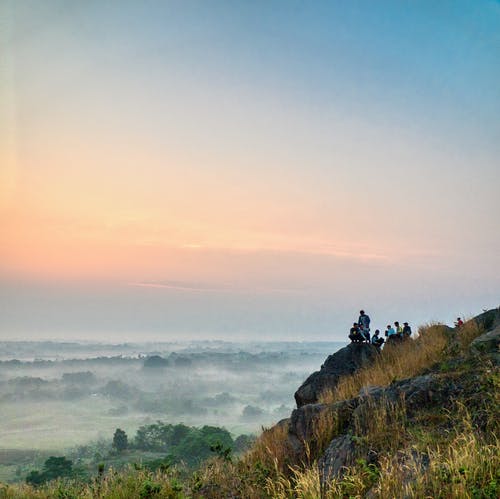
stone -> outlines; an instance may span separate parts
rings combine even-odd
[[[351,343],[328,357],[320,370],[311,374],[296,392],[294,396],[298,407],[299,408],[307,404],[312,404],[317,403],[322,392],[326,390],[335,388],[339,380],[343,376],[350,375],[369,364],[379,355],[377,348],[369,344],[359,343]]]
[[[318,462],[321,489],[325,490],[327,483],[333,479],[341,476],[345,468],[354,464],[357,457],[356,445],[353,439],[350,435],[346,434],[337,437],[333,439],[323,455]]]
[[[498,353],[500,348],[500,325],[488,332],[483,334],[472,341],[470,345],[470,349],[471,353],[475,355],[486,354],[492,353],[493,354]]]
[[[500,326],[500,307],[494,309],[486,310],[481,314],[477,316],[473,319],[479,326],[484,328],[485,331],[490,331],[494,329],[498,326]]]
[[[322,429],[319,433],[324,435],[325,425],[331,425],[331,434],[344,431],[349,425],[353,411],[358,403],[358,399],[352,399],[330,404],[308,404],[293,411],[290,419],[289,430],[289,438],[291,446],[294,448],[295,458],[299,461],[304,458],[307,452],[316,452],[325,443],[317,441],[318,432],[317,429],[320,425]]]

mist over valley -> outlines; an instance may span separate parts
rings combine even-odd
[[[217,341],[192,342],[103,344],[90,342],[80,343],[36,342],[0,342],[0,404],[2,408],[2,422],[0,426],[1,448],[6,449],[59,451],[100,439],[110,439],[117,426],[132,434],[142,425],[160,421],[171,424],[183,423],[190,426],[210,425],[224,427],[234,435],[259,433],[262,426],[268,426],[289,415],[294,405],[293,393],[308,374],[322,363],[325,357],[343,345],[337,342],[302,342],[236,343]]]

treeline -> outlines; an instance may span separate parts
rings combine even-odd
[[[134,366],[148,368],[168,367],[173,369],[210,366],[216,365],[230,370],[253,369],[256,365],[279,364],[286,364],[299,361],[303,362],[307,359],[315,359],[323,356],[328,347],[325,345],[322,351],[295,350],[250,352],[246,351],[228,352],[209,351],[205,352],[173,352],[161,355],[156,353],[135,355],[131,356],[123,355],[99,356],[83,358],[69,358],[57,360],[47,359],[21,360],[14,358],[6,360],[0,360],[0,369],[21,369],[80,368],[91,366]],[[335,348],[339,347],[335,344]]]
[[[78,478],[83,480],[90,479],[96,472],[103,473],[106,466],[116,468],[129,464],[133,464],[152,471],[168,468],[174,464],[192,470],[210,457],[215,455],[225,460],[231,460],[234,454],[240,454],[249,448],[256,438],[249,435],[241,435],[234,439],[226,429],[219,427],[206,425],[200,428],[179,424],[169,424],[159,421],[155,423],[141,426],[130,440],[125,431],[119,428],[115,430],[111,446],[103,447],[97,455],[101,462],[95,462],[95,448],[90,456],[86,455],[85,447],[80,447],[81,451],[74,455],[74,461],[66,456],[51,456],[45,462],[41,470],[31,470],[25,479],[27,483],[37,486],[58,478]]]
[[[119,452],[129,449],[165,453],[172,463],[183,462],[190,466],[196,465],[210,456],[212,452],[220,450],[228,455],[233,452],[240,453],[248,448],[253,441],[253,437],[246,435],[241,435],[234,440],[229,432],[223,428],[206,425],[200,428],[192,427],[181,424],[168,424],[158,421],[158,423],[141,426],[130,444],[126,435],[121,429],[116,429],[113,441],[113,447]]]

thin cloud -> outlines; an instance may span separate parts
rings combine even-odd
[[[266,287],[244,287],[233,285],[214,285],[202,283],[192,283],[180,281],[147,281],[143,282],[129,282],[128,286],[172,290],[185,292],[206,293],[259,293],[282,294],[291,294],[304,293],[306,289],[290,288]]]

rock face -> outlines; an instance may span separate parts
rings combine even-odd
[[[320,474],[320,479],[321,489],[324,490],[328,482],[334,477],[340,476],[344,468],[353,464],[357,455],[357,450],[353,438],[347,434],[345,435],[341,435],[333,439],[323,455],[318,462],[318,466]]]
[[[493,330],[483,334],[471,342],[470,349],[472,354],[479,355],[485,353],[491,353],[498,362],[500,359],[500,325]]]
[[[500,326],[500,307],[494,309],[488,310],[474,318],[477,324],[484,328],[484,330],[489,331],[493,330],[496,326]]]
[[[342,376],[353,374],[357,370],[372,362],[374,358],[378,355],[378,350],[370,344],[352,343],[328,357],[320,370],[311,374],[296,392],[294,396],[298,407],[299,408],[307,404],[312,404],[317,402],[321,392],[328,388],[334,388]]]
[[[357,458],[364,458],[367,462],[371,460],[370,449],[355,441],[351,435],[357,429],[362,434],[367,433],[373,413],[374,407],[378,405],[385,405],[389,408],[398,401],[404,403],[404,413],[410,420],[425,407],[446,406],[449,401],[455,399],[464,389],[457,383],[453,375],[434,375],[430,374],[402,380],[384,388],[380,387],[373,387],[369,394],[363,394],[351,400],[328,405],[318,404],[297,409],[294,413],[303,412],[301,419],[292,415],[290,431],[298,433],[303,428],[303,439],[311,439],[314,435],[314,431],[310,429],[318,417],[318,413],[329,411],[337,414],[343,410],[342,418],[343,422],[340,428],[340,434],[333,439],[318,462],[318,466],[322,487],[331,479],[341,477],[345,467],[353,464]],[[309,407],[315,407],[314,411],[305,411]]]
[[[500,309],[493,309],[482,314],[474,319],[486,332],[471,342],[470,351],[473,355],[467,358],[457,357],[450,360],[446,365],[454,367],[452,371],[442,370],[437,365],[420,375],[395,381],[388,386],[364,386],[356,397],[328,404],[318,402],[321,392],[335,387],[342,376],[349,375],[370,364],[379,354],[376,348],[368,344],[350,344],[327,358],[320,370],[310,375],[294,395],[297,405],[290,418],[279,423],[286,426],[288,443],[293,462],[305,462],[310,453],[319,456],[318,465],[322,490],[331,479],[342,477],[346,467],[355,463],[357,459],[364,459],[368,464],[377,459],[377,452],[361,439],[352,436],[368,434],[373,420],[374,410],[385,409],[389,415],[394,414],[397,418],[399,413],[410,422],[419,420],[425,410],[433,411],[436,407],[451,409],[454,401],[461,397],[471,403],[482,396],[478,391],[479,375],[475,370],[486,360],[500,365]],[[394,466],[407,471],[404,481],[411,482],[429,466],[429,457],[412,449],[410,452],[397,452],[394,457]],[[480,411],[476,411],[476,424],[485,424]],[[456,332],[445,326],[451,341],[456,336]],[[468,369],[461,372],[460,367],[466,359],[469,363]],[[377,497],[368,493],[366,497]]]

